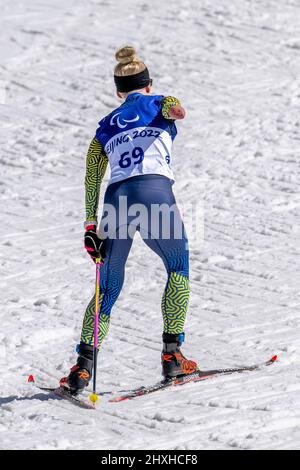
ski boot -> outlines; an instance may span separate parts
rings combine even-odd
[[[184,333],[179,334],[175,335],[166,333],[163,333],[163,340],[162,363],[162,375],[167,379],[171,379],[185,375],[190,374],[198,370],[197,363],[191,360],[186,359],[180,351],[180,347],[184,340]]]
[[[60,380],[60,386],[69,390],[72,395],[76,395],[83,391],[87,387],[92,376],[93,362],[93,353],[94,349],[93,346],[86,344],[81,342],[77,347],[78,356],[77,363],[72,367],[68,376],[64,377]]]

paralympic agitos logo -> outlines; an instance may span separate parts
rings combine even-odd
[[[139,115],[137,115],[132,119],[127,119],[123,118],[120,116],[118,116],[122,113],[120,112],[113,115],[110,121],[110,125],[112,126],[116,125],[120,128],[124,128],[127,127],[128,123],[134,122],[139,120]],[[122,120],[121,121],[126,124],[122,124],[120,121]],[[114,118],[118,117],[117,118],[117,119]]]

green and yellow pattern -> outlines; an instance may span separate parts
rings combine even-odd
[[[162,99],[162,114],[164,118],[169,119],[169,112],[171,108],[172,107],[181,104],[179,100],[176,98],[172,96],[168,96]]]
[[[190,289],[189,291],[189,279],[182,275],[172,271],[169,275],[166,287],[163,296],[161,305],[164,324],[164,332],[171,334],[180,334],[184,329],[184,325],[188,306]]]
[[[86,159],[85,193],[86,221],[93,221],[97,222],[97,215],[100,191],[100,187],[107,168],[108,160],[103,148],[95,137],[91,142],[88,151]]]
[[[94,337],[94,329],[95,307],[95,295],[94,295],[88,305],[85,314],[83,322],[81,337],[81,342],[88,344],[93,345]],[[98,348],[100,346],[107,333],[109,328],[110,316],[100,311],[99,318],[98,341]],[[103,292],[100,296],[100,305],[102,304],[103,296]]]

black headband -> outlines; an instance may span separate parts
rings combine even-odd
[[[141,72],[138,73],[133,75],[119,76],[114,75],[114,79],[116,87],[119,92],[128,92],[133,90],[140,89],[144,88],[150,84],[150,78],[148,69],[147,68]]]

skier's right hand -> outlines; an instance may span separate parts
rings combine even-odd
[[[100,258],[99,257],[103,258],[103,249],[101,250],[103,244],[103,240],[100,239],[97,234],[97,228],[95,225],[91,225],[87,227],[86,228],[86,229],[84,237],[84,245],[89,255],[93,260],[95,262],[96,258]]]

